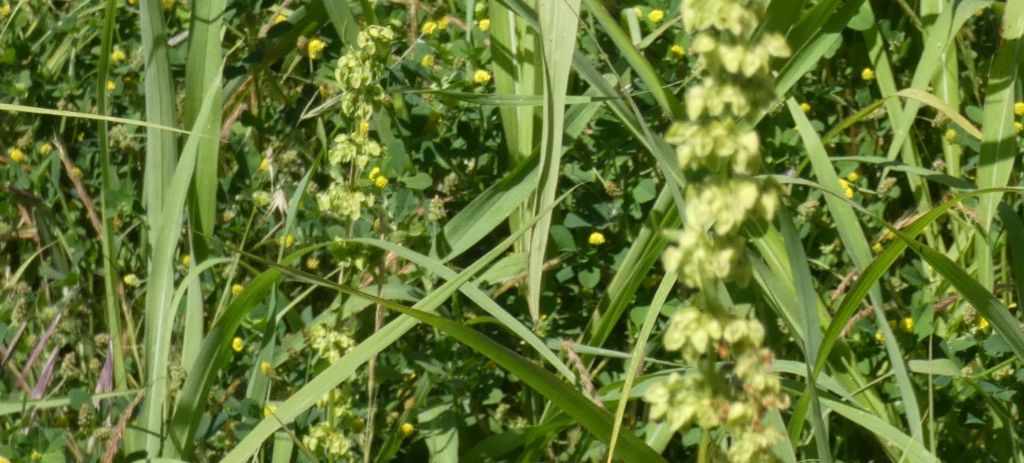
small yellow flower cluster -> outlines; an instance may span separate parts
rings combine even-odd
[[[362,213],[362,209],[363,205],[372,205],[374,199],[373,195],[369,195],[362,192],[349,185],[342,183],[332,183],[327,190],[317,195],[316,200],[320,210],[329,214],[352,221],[358,220]]]
[[[231,349],[237,353],[242,352],[245,344],[243,339],[239,336],[235,336],[232,340],[230,345]]]
[[[51,153],[53,149],[53,147],[51,143],[47,142],[44,142],[39,146],[38,151],[40,155],[45,156]]]
[[[137,287],[141,285],[141,282],[137,275],[133,273],[129,273],[124,276],[122,280],[127,285],[133,287]]]
[[[605,237],[600,231],[594,231],[589,235],[588,239],[588,243],[593,246],[600,246],[606,242]]]
[[[243,292],[244,288],[243,284],[236,283],[231,286],[231,292],[233,296],[238,296]]]
[[[422,57],[420,61],[420,65],[423,67],[427,68],[431,67],[434,63],[435,59],[433,55],[427,54]]]
[[[489,30],[491,23],[490,19],[484,18],[486,19],[482,19],[478,22],[478,26],[479,28],[482,32],[486,32]]]
[[[673,44],[669,50],[671,54],[678,58],[682,58],[686,53],[685,48],[681,45],[677,44]]]
[[[811,105],[810,104],[806,102],[802,102],[800,105],[800,109],[805,113],[809,113],[812,109]]]
[[[400,424],[400,432],[405,439],[413,435],[415,431],[414,425],[408,422]]]
[[[473,74],[472,78],[475,83],[483,85],[487,83],[491,80],[492,76],[490,72],[486,70],[482,69],[477,69]]]
[[[115,62],[118,63],[125,61],[127,58],[127,54],[119,47],[114,47],[111,53],[110,59]]]
[[[322,40],[318,38],[311,38],[307,43],[306,49],[308,57],[313,60],[320,58],[327,44]]]
[[[25,153],[20,149],[16,147],[8,148],[7,155],[13,163],[21,163],[25,161],[26,157]]]
[[[867,81],[871,81],[875,79],[875,73],[873,69],[869,67],[865,67],[861,72],[861,76],[862,80]]]
[[[5,19],[10,16],[12,9],[10,3],[5,1],[0,6],[0,19]]]
[[[386,176],[382,174],[380,167],[374,167],[369,171],[368,179],[372,182],[374,186],[380,189],[385,188],[389,184],[389,180]]]
[[[854,190],[851,182],[845,179],[839,179],[839,183],[845,197],[851,200],[854,196],[855,191]]]
[[[288,15],[282,12],[279,12],[273,17],[272,22],[273,25],[277,25],[287,21],[288,17]]]

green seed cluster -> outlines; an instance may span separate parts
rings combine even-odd
[[[386,94],[378,82],[385,72],[385,54],[394,38],[394,32],[389,27],[371,26],[359,33],[355,46],[338,60],[335,75],[341,112],[350,123],[350,131],[336,135],[328,155],[328,170],[334,181],[325,191],[317,195],[316,200],[321,211],[352,222],[360,218],[362,207],[372,205],[374,201],[374,194],[362,190],[353,180],[353,170],[362,171],[372,159],[380,158],[387,153],[383,146],[370,136],[370,124],[375,108],[386,100]],[[361,177],[355,172],[354,178]]]
[[[677,159],[690,181],[685,190],[685,229],[668,233],[674,244],[664,253],[665,270],[677,273],[683,284],[703,291],[695,296],[693,305],[680,309],[673,317],[664,335],[665,348],[679,353],[693,367],[684,374],[673,373],[665,381],[651,386],[645,396],[654,419],[666,419],[674,431],[694,424],[706,430],[722,426],[730,435],[724,457],[733,462],[770,461],[773,457],[768,450],[781,436],[778,431],[761,425],[761,418],[768,410],[786,408],[790,398],[781,392],[778,378],[770,373],[774,355],[762,345],[765,331],[759,321],[735,315],[720,305],[711,293],[725,281],[745,281],[750,274],[743,255],[746,244],[740,228],[750,220],[772,220],[779,202],[778,188],[768,180],[756,177],[761,165],[760,139],[754,129],[741,123],[745,116],[767,109],[773,99],[773,79],[769,69],[769,59],[788,56],[790,50],[781,36],[774,34],[754,34],[765,13],[763,2],[755,0],[685,0],[682,6],[683,26],[693,38],[691,51],[702,56],[703,80],[686,91],[687,120],[675,122],[666,135],[666,140],[676,146]]]

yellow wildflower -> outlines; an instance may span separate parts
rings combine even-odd
[[[857,171],[853,171],[846,176],[846,180],[851,183],[856,183],[859,179],[859,175]]]
[[[862,70],[861,74],[861,78],[866,81],[870,81],[875,79],[875,74],[872,68],[868,67],[867,67]]]
[[[411,436],[415,431],[415,427],[411,423],[405,422],[400,427],[400,431],[403,437],[407,438]]]
[[[307,269],[313,271],[317,270],[320,264],[320,260],[315,256],[311,256],[306,259],[305,265]]]
[[[448,27],[450,23],[450,17],[446,16],[442,16],[437,22],[437,28],[440,30],[446,30]]]
[[[484,18],[486,19],[483,19],[478,22],[478,26],[481,31],[486,32],[489,30],[491,24],[491,20]]]
[[[323,51],[326,47],[326,43],[322,40],[318,38],[312,38],[307,44],[307,52],[310,59],[318,59],[321,55]]]
[[[274,368],[272,364],[268,361],[262,361],[260,364],[260,371],[266,376],[272,376],[274,373]]]
[[[262,157],[259,167],[259,169],[264,172],[269,171],[271,165],[270,162],[269,158],[264,157],[263,159]]]
[[[26,156],[22,150],[16,147],[9,149],[7,153],[12,162],[17,163],[21,163],[24,161]]]
[[[421,67],[429,67],[433,65],[435,60],[433,55],[426,55],[421,58],[420,63]]]
[[[110,92],[114,91],[116,88],[116,83],[112,80],[108,80],[106,83],[106,89],[109,93]]]
[[[175,5],[175,0],[161,0],[161,5],[164,10],[171,10]]]
[[[126,60],[127,56],[125,52],[119,47],[115,47],[111,53],[111,60],[115,62],[121,62]]]
[[[236,296],[240,295],[243,291],[245,287],[241,284],[236,283],[232,285],[231,290],[232,295]]]
[[[427,20],[429,21],[424,22],[422,26],[422,33],[427,36],[432,35],[437,30],[438,26],[436,22],[432,20]]]
[[[277,405],[266,405],[263,410],[263,417],[267,417],[275,413],[277,409]]]
[[[678,57],[682,57],[685,55],[685,51],[684,47],[678,44],[675,44],[670,47],[670,52],[674,55]]]
[[[904,317],[900,322],[900,326],[901,330],[907,333],[912,333],[914,326],[914,321],[912,317]]]
[[[588,240],[588,244],[595,246],[599,246],[605,243],[606,241],[605,237],[602,233],[598,231],[594,231],[589,235]]]
[[[290,233],[284,237],[283,242],[283,243],[286,248],[294,245],[296,239],[294,235]]]
[[[53,146],[48,142],[44,142],[39,146],[38,150],[39,154],[45,156],[52,152],[53,148]]]
[[[360,121],[358,126],[358,130],[359,134],[364,136],[368,134],[370,129],[370,124],[366,121]]]
[[[381,169],[378,167],[374,167],[369,171],[368,178],[371,180],[373,180],[380,175],[381,175]]]
[[[235,337],[234,337],[231,343],[231,348],[236,352],[240,352],[243,350],[244,346],[244,342],[242,338],[238,336],[237,336]]]
[[[952,143],[956,140],[957,134],[957,132],[953,129],[948,129],[945,133],[945,138],[948,142]]]
[[[810,112],[812,108],[810,104],[805,102],[804,102],[800,104],[800,108],[804,113],[808,113]]]
[[[879,242],[877,242],[873,244],[871,248],[874,253],[877,254],[881,253],[884,249],[882,244]]]
[[[662,9],[652,9],[647,16],[651,22],[656,24],[660,22],[664,19],[665,13]]]
[[[185,254],[181,257],[180,261],[182,266],[186,267],[190,266],[190,255]]]
[[[989,330],[990,326],[990,322],[984,317],[978,317],[976,324],[977,329],[980,331],[985,331]]]
[[[895,233],[891,230],[887,229],[883,234],[883,238],[886,240],[892,240],[896,237]]]
[[[127,0],[127,2],[128,4],[133,6],[137,4],[138,2],[138,0]]]
[[[3,2],[0,6],[0,18],[7,18],[11,13],[11,7],[9,3],[7,2]]]
[[[851,186],[850,182],[845,179],[840,179],[839,182],[844,194],[845,198],[852,199],[854,196],[854,191]]]
[[[1013,106],[1013,111],[1016,116],[1024,116],[1024,101],[1017,101]]]
[[[479,69],[474,72],[473,77],[473,81],[478,84],[485,84],[489,82],[492,76],[490,72],[482,69]]]
[[[385,188],[389,183],[389,181],[386,176],[380,175],[373,180],[374,185],[378,188]]]
[[[37,450],[33,449],[30,455],[31,460],[36,461],[40,461],[42,458],[42,454]]]
[[[884,334],[880,331],[882,330],[876,330],[875,337],[876,341],[880,343],[885,341],[884,340]]]
[[[141,283],[139,278],[134,273],[130,273],[123,276],[123,281],[126,285],[134,287],[138,287]]]
[[[281,23],[287,21],[288,17],[288,16],[282,13],[279,13],[274,16],[272,22],[275,26],[276,25]]]
[[[73,178],[80,179],[82,178],[84,174],[82,170],[77,166],[73,166],[70,173]]]
[[[1021,122],[1015,121],[1014,124],[1015,129],[1018,134],[1024,132],[1024,126]]]

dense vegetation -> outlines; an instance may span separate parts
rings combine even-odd
[[[1019,461],[1024,330],[1018,305],[1024,296],[1024,186],[1020,172],[1024,115],[1024,0],[644,0],[632,4],[594,0],[255,0],[1,0],[0,5],[0,376],[0,462],[225,461],[563,461]]]

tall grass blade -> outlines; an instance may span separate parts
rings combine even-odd
[[[575,41],[580,11],[580,0],[560,0],[556,1],[542,1],[538,6],[538,15],[540,22],[541,50],[543,58],[544,96],[541,142],[539,183],[533,206],[534,215],[555,201],[561,169],[562,143],[566,106],[565,101],[574,48],[564,46]],[[527,303],[534,325],[539,324],[543,269],[552,219],[549,213],[539,219],[530,235],[529,262],[527,272]]]

